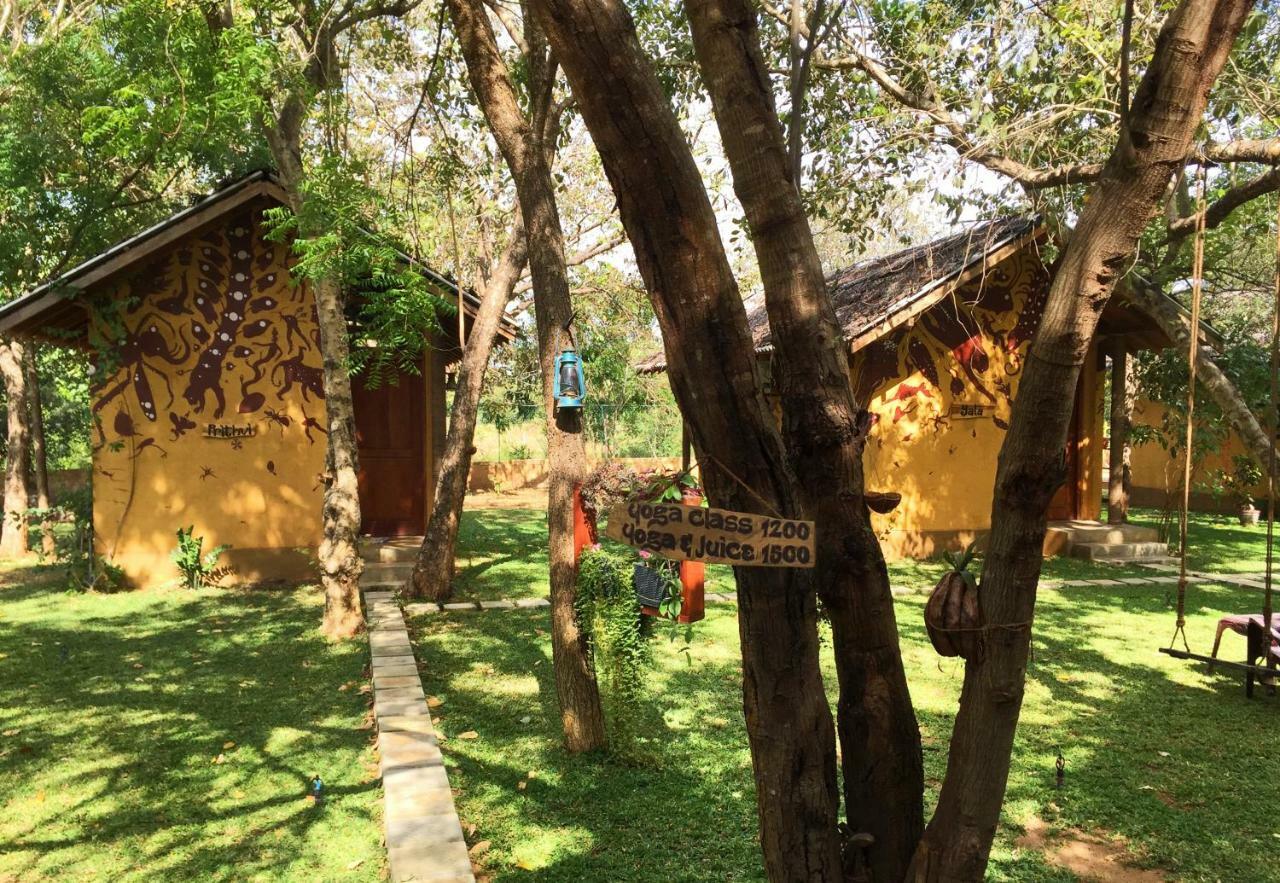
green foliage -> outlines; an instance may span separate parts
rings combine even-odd
[[[1252,508],[1254,504],[1252,491],[1263,479],[1263,472],[1251,457],[1242,454],[1238,454],[1232,457],[1232,468],[1224,477],[1224,485],[1232,494],[1242,508]]]
[[[970,588],[977,588],[977,582],[976,577],[968,568],[976,556],[976,541],[969,544],[958,554],[950,550],[943,551],[943,557],[952,572],[959,574]]]
[[[415,264],[384,235],[375,232],[382,221],[394,229],[394,212],[383,197],[366,183],[368,170],[363,162],[327,152],[308,169],[300,215],[282,206],[265,212],[270,238],[291,244],[297,260],[292,269],[294,280],[336,281],[348,298],[349,312],[356,319],[351,348],[352,370],[363,372],[369,385],[375,386],[397,373],[417,373],[428,339],[440,331],[439,315],[456,315],[456,307],[442,295],[439,284],[428,279],[421,267]]]
[[[229,566],[217,567],[217,560],[230,546],[225,544],[217,546],[202,555],[203,538],[194,536],[194,525],[185,529],[179,528],[177,532],[178,546],[170,555],[182,576],[182,585],[190,589],[214,586],[233,571]]]
[[[645,699],[645,677],[652,664],[647,618],[642,615],[632,584],[633,559],[630,555],[600,548],[584,550],[579,565],[575,610],[579,624],[589,643],[614,750],[626,751],[631,748],[637,735],[636,727]]]

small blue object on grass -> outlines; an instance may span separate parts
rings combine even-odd
[[[323,792],[323,783],[319,775],[314,775],[310,782],[310,795],[316,803],[322,802],[324,797]]]

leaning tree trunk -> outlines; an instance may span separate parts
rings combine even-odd
[[[1107,512],[1109,524],[1122,524],[1127,522],[1131,484],[1131,447],[1130,438],[1133,401],[1131,382],[1130,360],[1123,341],[1116,341],[1110,352],[1111,364],[1111,397],[1109,419],[1109,444],[1108,455],[1109,463]]]
[[[1249,0],[1184,0],[1168,17],[1158,36],[1154,56],[1133,98],[1128,124],[1082,210],[1078,224],[1063,253],[1016,394],[1008,432],[1000,453],[992,513],[992,530],[979,594],[987,627],[984,653],[966,662],[964,683],[951,741],[948,766],[937,806],[915,857],[910,879],[924,881],[978,881],[983,877],[1000,815],[1023,693],[1048,503],[1065,476],[1063,454],[1076,384],[1102,312],[1120,276],[1132,261],[1140,236],[1166,193],[1171,177],[1184,163],[1212,86],[1251,7]]]
[[[557,348],[562,343],[572,315],[562,230],[550,168],[541,138],[522,113],[483,4],[477,0],[448,0],[448,6],[468,69],[470,81],[514,180],[526,232],[529,266],[532,279],[547,425],[547,457],[549,473],[548,516],[553,662],[565,744],[570,752],[590,751],[605,746],[604,720],[594,668],[574,610],[577,571],[573,542],[573,492],[585,476],[586,456],[578,413],[558,410],[553,406],[552,381]],[[551,76],[536,47],[536,35],[527,54],[534,80]],[[530,87],[535,94],[551,85],[545,82]]]
[[[719,507],[796,516],[802,514],[801,500],[771,411],[764,398],[742,300],[718,233],[716,216],[667,98],[639,44],[630,15],[618,0],[537,0],[532,5],[569,80],[618,202],[621,217],[661,328],[671,386],[693,440],[710,500]],[[752,754],[764,864],[771,880],[841,880],[834,731],[819,669],[814,584],[811,571],[746,567],[736,569],[746,728]]]
[[[28,390],[23,364],[24,345],[17,340],[0,341],[0,374],[3,378],[7,402],[7,446],[3,504],[3,525],[0,529],[0,557],[20,558],[28,555],[28,526],[26,514],[31,494],[28,472],[29,443]]]
[[[327,426],[325,485],[322,508],[322,537],[318,552],[320,578],[326,601],[322,629],[329,637],[344,638],[358,633],[364,624],[359,595],[359,579],[364,565],[357,546],[361,517],[358,487],[358,457],[349,358],[349,342],[340,281],[332,276],[310,281],[317,312]],[[265,130],[291,210],[299,217],[304,217],[303,176],[300,127],[303,107],[293,99],[282,111],[278,124]],[[305,237],[318,231],[300,229],[300,235]]]
[[[526,239],[523,223],[517,222],[513,226],[507,246],[495,270],[488,280],[460,362],[455,393],[431,510],[423,542],[408,582],[408,594],[442,602],[451,596],[457,539],[474,448],[473,443],[485,373],[501,323],[503,313],[526,262]]]
[[[24,349],[23,365],[28,396],[30,424],[30,455],[38,509],[48,510],[52,504],[48,478],[47,455],[43,423],[43,413],[37,361],[38,349],[34,343],[29,343]],[[57,553],[53,531],[53,521],[46,519],[41,525],[42,554],[49,559]]]
[[[837,713],[847,820],[852,833],[870,833],[876,838],[867,856],[875,879],[902,879],[923,829],[923,770],[920,737],[903,666],[887,569],[865,505],[862,451],[868,422],[852,392],[848,355],[797,186],[760,47],[755,10],[744,0],[692,0],[686,3],[698,64],[710,94],[737,195],[744,209],[759,264],[773,342],[776,347],[775,374],[782,405],[782,429],[788,456],[799,479],[807,517],[817,521],[817,589],[832,623],[832,641],[840,690]]]
[[[1204,343],[1197,347],[1196,359],[1197,383],[1213,400],[1256,462],[1263,465],[1269,462],[1271,446],[1268,434],[1243,398],[1236,386],[1216,362],[1216,353]],[[1128,302],[1154,321],[1160,329],[1183,351],[1189,350],[1190,336],[1189,324],[1173,302],[1159,292],[1136,283],[1127,288]]]

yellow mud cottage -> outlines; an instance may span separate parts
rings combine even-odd
[[[304,577],[320,537],[327,429],[315,306],[309,286],[291,281],[289,248],[264,238],[262,211],[283,202],[283,195],[269,172],[255,172],[0,308],[0,335],[31,335],[83,347],[93,360],[95,374],[91,392],[95,550],[141,586],[163,584],[175,576],[170,556],[178,528],[192,525],[206,546],[230,544],[225,560],[243,582]],[[353,387],[359,449],[363,532],[380,536],[422,534],[430,504],[445,425],[445,367],[459,355],[457,327],[432,344],[419,372],[370,390],[356,379]],[[457,289],[448,279],[422,268],[444,297],[458,298]],[[462,307],[469,316],[479,304],[467,292]]]
[[[982,222],[954,235],[884,257],[861,262],[828,277],[828,288],[851,355],[851,381],[858,401],[872,413],[874,423],[864,455],[868,488],[902,494],[902,502],[889,514],[872,516],[887,555],[923,557],[977,538],[989,529],[996,464],[1025,358],[1046,300],[1050,276],[1041,254],[1045,232],[1037,219],[1015,217]],[[1102,484],[1104,352],[1118,340],[1133,349],[1168,345],[1145,319],[1117,301],[1107,307],[1078,388],[1065,458],[1068,478],[1051,504],[1051,521],[1095,520],[1100,513]],[[749,309],[748,320],[767,380],[773,351],[766,311],[762,304]],[[645,373],[665,369],[665,359],[658,353],[637,367]]]

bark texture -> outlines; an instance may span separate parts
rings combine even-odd
[[[1216,353],[1203,342],[1197,349],[1197,385],[1208,393],[1258,464],[1267,464],[1271,455],[1269,435],[1243,398],[1236,386],[1216,362]],[[1165,296],[1140,284],[1129,287],[1127,294],[1128,301],[1153,320],[1164,333],[1182,350],[1188,350],[1190,342],[1190,328],[1184,314]]]
[[[3,504],[3,525],[0,529],[0,557],[20,558],[28,555],[28,525],[26,515],[31,494],[28,469],[30,435],[28,417],[28,387],[23,364],[25,344],[15,339],[0,342],[0,375],[3,379],[7,409],[7,444]]]
[[[1074,232],[1063,253],[1022,375],[997,470],[989,548],[980,591],[988,631],[984,656],[968,662],[939,802],[912,864],[911,879],[925,881],[975,881],[983,879],[1004,796],[1014,735],[1022,702],[1048,502],[1064,477],[1063,453],[1077,380],[1101,313],[1121,274],[1130,266],[1140,236],[1161,203],[1173,176],[1185,161],[1212,87],[1250,8],[1249,0],[1185,0],[1170,13],[1157,38],[1154,55],[1134,96],[1128,124],[1083,209]]]
[[[1107,514],[1109,524],[1122,524],[1127,522],[1131,484],[1131,449],[1130,436],[1133,401],[1129,357],[1123,342],[1115,342],[1110,350],[1111,366],[1111,397],[1109,419],[1109,462]]]
[[[358,487],[358,458],[349,359],[349,344],[341,284],[337,278],[322,278],[310,282],[317,311],[327,423],[325,489],[322,507],[322,540],[317,554],[325,605],[322,629],[331,638],[345,638],[357,634],[364,625],[358,586],[363,564],[358,545],[361,517]],[[287,104],[275,126],[268,127],[266,132],[281,182],[294,213],[305,218],[301,153],[301,106]],[[312,232],[302,228],[299,235],[308,236]]]
[[[774,377],[782,402],[782,432],[789,460],[798,477],[806,515],[818,523],[816,587],[830,618],[840,690],[837,715],[847,819],[851,831],[872,833],[876,840],[868,854],[875,879],[896,880],[903,877],[923,829],[923,774],[920,736],[903,667],[887,569],[865,505],[862,454],[866,426],[864,413],[853,397],[848,356],[799,192],[760,47],[755,10],[744,0],[690,0],[685,7],[691,26],[697,61],[710,95],[737,196],[744,209],[760,269],[770,327],[776,348]]]
[[[522,222],[513,226],[508,244],[496,268],[485,284],[481,301],[461,358],[440,468],[424,539],[409,580],[408,591],[411,596],[443,601],[451,596],[457,538],[474,447],[473,443],[484,378],[504,311],[526,263],[526,237]]]
[[[662,331],[670,383],[689,430],[712,505],[747,511],[796,516],[804,510],[781,438],[762,391],[741,297],[720,240],[713,210],[674,114],[638,41],[631,17],[618,0],[536,0],[532,5],[567,76],[601,157]],[[752,753],[765,866],[771,880],[838,880],[843,875],[836,824],[837,797],[833,726],[819,671],[814,584],[811,571],[739,567],[737,577],[746,728]]]
[[[567,330],[572,314],[562,229],[555,197],[555,187],[542,137],[542,120],[531,122],[524,116],[481,0],[448,0],[448,8],[467,64],[470,81],[516,185],[527,240],[528,262],[533,284],[544,401],[547,417],[547,456],[549,472],[548,520],[553,660],[565,745],[573,753],[603,748],[605,733],[599,692],[584,635],[578,625],[574,610],[577,571],[573,545],[573,491],[585,477],[586,459],[579,417],[575,412],[559,412],[553,407],[552,382],[557,349],[568,344]],[[550,93],[552,70],[539,43],[540,35],[529,21],[526,25],[531,92],[536,96]]]

